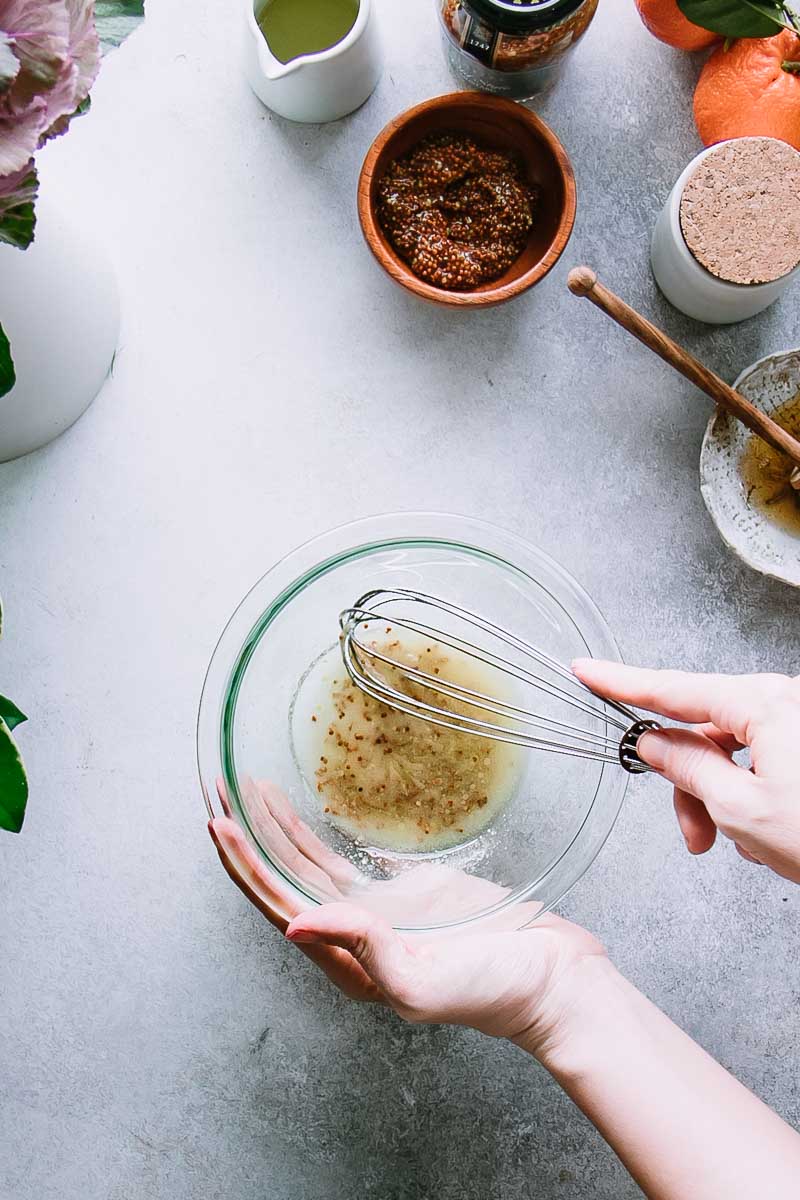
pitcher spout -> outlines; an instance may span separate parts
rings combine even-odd
[[[291,61],[287,63],[280,62],[270,51],[265,39],[258,31],[258,59],[260,68],[266,78],[271,81],[280,79],[296,71],[302,64]]]

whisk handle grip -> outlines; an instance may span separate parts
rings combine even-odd
[[[787,455],[796,466],[800,469],[800,442],[755,406],[656,326],[599,282],[594,271],[587,266],[579,266],[570,271],[567,282],[570,290],[575,295],[585,297],[717,403],[731,413],[753,432],[777,450]]]
[[[652,719],[640,718],[633,723],[621,740],[619,750],[619,757],[620,763],[625,770],[632,774],[638,774],[652,771],[651,767],[640,758],[638,751],[638,741],[645,732],[660,730],[662,725]]]

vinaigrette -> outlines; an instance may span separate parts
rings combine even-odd
[[[397,851],[431,851],[445,849],[473,839],[489,825],[511,797],[520,776],[520,748],[460,731],[447,729],[391,709],[360,691],[341,666],[333,679],[326,679],[312,711],[313,783],[327,819],[361,844]],[[458,653],[423,640],[411,643],[404,631],[404,641],[388,639],[373,645],[394,660],[485,694],[497,694],[496,672]],[[472,707],[441,695],[405,677],[399,669],[379,665],[388,683],[409,695],[454,713],[485,716]]]

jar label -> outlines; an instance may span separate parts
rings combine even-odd
[[[499,32],[475,17],[467,16],[461,39],[461,46],[478,60],[488,65],[492,65],[499,37]]]

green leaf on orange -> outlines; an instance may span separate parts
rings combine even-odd
[[[727,38],[765,38],[775,36],[783,27],[797,32],[783,4],[769,0],[677,0],[678,8],[692,23]]]

